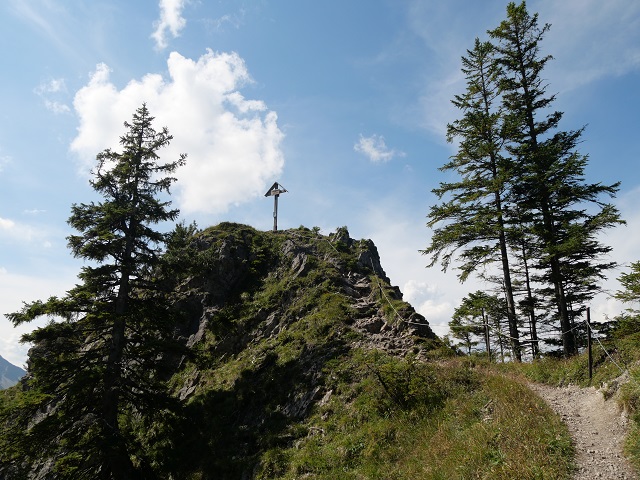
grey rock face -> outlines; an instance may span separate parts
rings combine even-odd
[[[0,356],[0,389],[5,389],[10,387],[18,383],[18,382],[26,373],[23,369],[12,364]]]

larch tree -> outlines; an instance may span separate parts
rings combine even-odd
[[[640,307],[640,261],[630,263],[630,272],[621,274],[618,279],[618,280],[623,288],[617,291],[614,296],[619,300],[626,303],[636,303]],[[640,314],[640,310],[631,310],[635,313]]]
[[[568,268],[572,260],[590,252],[595,254],[594,262],[611,249],[596,242],[596,236],[604,229],[623,223],[615,207],[602,201],[601,195],[615,196],[619,185],[587,184],[583,178],[588,156],[579,154],[576,149],[584,130],[558,131],[562,112],[549,111],[556,97],[545,92],[547,87],[542,73],[551,56],[541,54],[540,43],[551,25],[538,26],[538,14],[529,15],[524,1],[517,6],[513,1],[507,5],[507,18],[495,29],[488,32],[496,43],[496,59],[501,71],[501,86],[506,142],[505,147],[517,167],[512,173],[513,191],[518,208],[524,211],[531,220],[531,232],[537,239],[540,249],[540,267],[546,270],[547,279],[552,288],[560,322],[564,354],[568,356],[577,353],[577,345],[572,327],[566,289],[572,275]],[[599,274],[612,264],[603,264]]]
[[[433,191],[443,202],[431,207],[428,216],[428,224],[433,230],[430,244],[422,253],[431,256],[431,267],[439,261],[445,272],[455,255],[461,263],[459,279],[464,282],[472,272],[483,269],[486,265],[496,263],[500,265],[507,302],[508,324],[511,348],[514,358],[520,362],[521,351],[509,260],[504,204],[509,194],[513,165],[509,158],[502,155],[504,139],[503,115],[499,108],[500,94],[499,84],[501,73],[493,57],[494,51],[492,44],[475,39],[474,49],[467,51],[467,56],[462,58],[462,69],[467,81],[467,89],[464,94],[455,96],[452,102],[461,112],[462,117],[447,126],[447,138],[449,142],[458,142],[458,152],[439,170],[456,172],[460,179],[455,182],[443,182]]]
[[[68,236],[68,244],[74,256],[88,261],[79,274],[80,283],[63,297],[25,304],[23,310],[6,316],[16,325],[44,316],[56,319],[22,338],[34,344],[29,356],[27,387],[33,392],[31,405],[24,413],[26,419],[36,411],[42,413],[18,436],[30,459],[52,460],[56,478],[132,479],[149,477],[150,466],[129,428],[131,422],[151,422],[155,416],[171,410],[171,401],[162,378],[163,364],[172,332],[171,312],[159,285],[154,280],[153,271],[157,266],[165,235],[153,227],[159,223],[174,220],[179,213],[166,198],[175,179],[171,174],[185,162],[186,154],[171,162],[161,163],[158,152],[173,139],[166,128],[156,132],[146,104],[134,112],[132,123],[125,122],[126,132],[120,139],[121,153],[108,149],[98,154],[91,185],[102,198],[99,203],[74,204],[68,223],[80,234]]]

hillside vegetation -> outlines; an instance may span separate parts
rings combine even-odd
[[[262,232],[243,225],[225,223],[200,231],[182,226],[172,237],[155,282],[167,284],[171,303],[181,319],[175,326],[175,338],[186,348],[165,353],[166,380],[176,402],[176,408],[163,410],[150,421],[138,415],[134,404],[119,419],[140,478],[208,479],[275,478],[449,479],[454,478],[568,478],[571,467],[572,444],[562,423],[522,383],[467,359],[459,358],[434,335],[425,319],[403,300],[399,289],[390,285],[371,240],[353,240],[345,227],[326,237],[304,227],[283,232]],[[23,439],[38,422],[55,412],[55,398],[48,411],[39,411],[26,423],[20,415],[40,393],[36,379],[30,377],[2,394],[0,405],[3,427],[0,437],[0,478],[84,478],[81,471],[72,467],[73,444],[63,456],[47,459],[25,456]]]

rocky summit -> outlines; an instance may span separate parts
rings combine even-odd
[[[422,351],[416,339],[436,339],[426,319],[405,302],[399,288],[390,285],[390,281],[381,265],[377,248],[371,240],[353,240],[345,226],[329,236],[320,235],[317,231],[301,228],[278,232],[260,232],[249,227],[227,223],[203,231],[194,242],[196,251],[190,258],[202,260],[199,274],[190,276],[174,288],[177,307],[188,313],[189,323],[183,333],[187,347],[192,348],[203,342],[210,345],[219,356],[237,356],[246,348],[264,342],[273,342],[297,329],[300,323],[312,329],[324,328],[348,348],[360,347],[379,348],[400,356],[411,351],[418,354]]]
[[[295,443],[297,435],[308,433],[308,427],[300,427],[316,406],[328,404],[337,392],[335,381],[338,371],[363,352],[379,351],[398,357],[425,358],[442,344],[429,327],[427,320],[403,300],[399,289],[391,285],[381,264],[377,248],[371,240],[353,240],[344,226],[328,236],[304,227],[278,232],[262,232],[243,225],[226,223],[201,231],[190,243],[189,260],[197,271],[178,282],[174,288],[174,304],[188,319],[180,333],[191,354],[181,358],[178,372],[172,380],[177,397],[188,405],[200,434],[192,438],[209,438],[205,451],[201,442],[187,449],[200,472],[227,472],[230,478],[251,478],[249,471],[259,465],[261,456],[270,448]],[[204,451],[217,453],[214,457]]]

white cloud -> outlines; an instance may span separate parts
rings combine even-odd
[[[71,111],[70,107],[67,105],[63,103],[55,101],[45,100],[45,107],[49,110],[56,114],[61,114],[70,113]]]
[[[15,228],[15,222],[9,219],[5,219],[0,217],[0,231],[10,231]]]
[[[10,219],[0,217],[0,238],[8,239],[18,241],[31,241],[36,235],[34,229],[26,225],[20,224]]]
[[[28,209],[23,211],[25,212],[23,213],[30,215],[38,215],[44,213],[46,213],[46,210],[42,209]]]
[[[38,85],[34,90],[35,93],[43,99],[46,108],[56,114],[63,114],[70,113],[71,111],[70,107],[64,103],[60,101],[52,99],[52,97],[57,95],[66,94],[67,90],[64,79],[58,78],[60,79],[51,79]]]
[[[182,11],[187,1],[185,0],[160,0],[160,19],[154,23],[155,30],[151,36],[155,41],[157,49],[163,49],[167,47],[168,43],[166,37],[169,32],[175,38],[179,36],[181,30],[185,27],[186,21],[182,16]]]
[[[103,64],[98,65],[88,84],[76,93],[74,106],[80,121],[78,134],[71,144],[71,150],[78,154],[86,166],[93,165],[96,154],[106,148],[118,149],[118,139],[124,132],[123,122],[129,120],[136,109],[145,101],[154,118],[156,130],[166,125],[174,138],[171,145],[159,154],[168,160],[176,159],[180,153],[188,153],[187,164],[177,172],[178,181],[176,191],[179,206],[184,213],[194,212],[221,213],[231,205],[242,203],[263,193],[275,176],[281,173],[284,163],[284,158],[280,148],[283,135],[277,124],[277,114],[268,110],[263,101],[246,99],[238,90],[251,82],[245,63],[236,53],[215,53],[210,50],[196,61],[186,58],[175,52],[171,53],[167,62],[169,77],[166,81],[160,74],[148,74],[140,80],[132,80],[120,91],[109,79],[109,68]]]
[[[401,289],[404,295],[404,300],[411,304],[417,312],[424,316],[428,321],[432,329],[437,335],[442,336],[446,335],[449,329],[448,326],[453,310],[457,306],[452,304],[453,298],[450,298],[441,292],[437,284],[413,279],[409,279]]]
[[[64,79],[50,79],[49,81],[41,83],[37,88],[36,86],[35,92],[39,95],[49,93],[64,92],[66,91],[66,87]]]
[[[378,163],[386,162],[397,156],[404,156],[405,153],[394,150],[388,148],[382,136],[374,134],[373,136],[367,137],[360,135],[359,141],[354,145],[354,150],[365,155],[371,162]]]
[[[29,275],[12,273],[5,268],[0,268],[0,304],[3,310],[0,314],[0,355],[12,363],[18,366],[24,365],[30,345],[19,343],[20,337],[36,328],[45,324],[47,320],[43,318],[15,327],[3,315],[8,313],[18,311],[22,308],[23,302],[29,302],[39,299],[45,300],[51,296],[64,296],[65,292],[74,286],[77,280],[77,274],[69,269],[56,269],[55,277],[47,277],[51,272],[41,272],[37,274]],[[28,292],[29,297],[25,298],[25,292]]]
[[[50,233],[43,229],[9,219],[0,217],[0,241],[14,244],[22,247],[28,244],[32,247],[36,247],[38,250],[51,248],[52,244],[50,240]]]
[[[234,28],[240,28],[244,21],[244,18],[246,14],[246,10],[240,9],[237,13],[231,14],[226,14],[218,18],[211,20],[205,22],[213,29],[217,31],[223,30],[225,25],[230,25]]]

